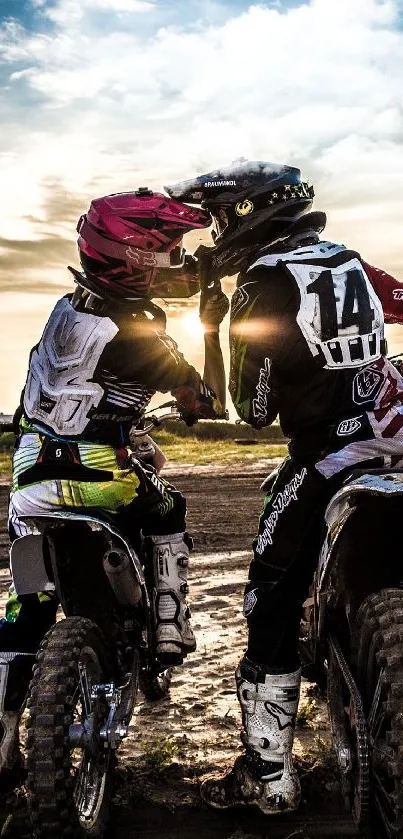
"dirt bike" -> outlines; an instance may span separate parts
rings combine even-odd
[[[46,839],[62,836],[102,838],[106,833],[109,820],[117,749],[127,733],[139,685],[147,699],[158,699],[168,692],[173,669],[160,664],[156,655],[155,588],[151,564],[147,559],[143,540],[135,544],[115,524],[113,517],[99,510],[75,511],[62,509],[23,518],[33,532],[16,540],[11,549],[11,569],[17,594],[55,592],[65,615],[46,635],[37,654],[27,700],[28,710],[26,760],[29,812],[34,835]],[[172,407],[169,415],[147,417],[148,425],[131,433],[131,439],[142,438],[167,418],[181,417],[171,402],[159,407]],[[11,430],[10,426],[3,424],[2,431]]]
[[[312,586],[303,607],[301,626],[300,649],[304,676],[326,688],[331,731],[341,778],[342,792],[346,808],[351,814],[360,836],[403,839],[403,564],[399,545],[400,519],[403,513],[403,469],[357,469],[350,472],[339,491],[332,498],[326,510],[324,538]],[[261,485],[266,492],[275,479],[273,474]]]

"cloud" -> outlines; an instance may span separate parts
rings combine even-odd
[[[48,292],[56,289],[63,293],[71,286],[71,277],[61,270],[61,264],[70,263],[74,258],[74,245],[61,237],[49,236],[35,241],[29,240],[12,240],[0,238],[0,256],[4,250],[8,254],[0,266],[0,291],[20,291],[31,290],[35,292]],[[63,282],[62,272],[66,278]]]
[[[70,31],[81,23],[86,18],[97,12],[113,14],[126,17],[129,13],[131,16],[153,11],[155,7],[155,3],[144,0],[57,0],[57,2],[50,4],[43,4],[43,16],[54,24]]]
[[[38,235],[32,215],[49,221],[49,192],[46,185],[50,177],[85,203],[94,195],[146,185],[154,187],[210,170],[239,156],[297,164],[316,185],[317,205],[330,210],[330,230],[347,240],[351,231],[370,252],[368,258],[383,260],[385,266],[399,263],[400,220],[396,213],[403,187],[401,82],[403,71],[403,34],[398,25],[400,0],[316,0],[292,6],[202,4],[199,15],[168,25],[180,5],[119,0],[58,0],[52,3],[37,1],[37,10],[52,27],[28,32],[18,21],[6,21],[0,41],[0,54],[6,81],[4,98],[8,115],[3,132],[4,153],[0,167],[0,189],[11,198],[0,214],[0,224],[7,237],[27,239]],[[209,5],[215,22],[222,12],[222,22],[209,23],[206,16]],[[13,110],[18,106],[17,122],[13,121]],[[25,121],[20,115],[25,102]]]
[[[41,293],[55,291],[65,293],[71,286],[72,280],[66,269],[67,264],[77,264],[77,252],[75,228],[79,216],[86,208],[86,202],[75,195],[68,192],[63,185],[56,181],[46,181],[43,186],[44,197],[39,216],[35,214],[24,216],[21,220],[25,227],[31,231],[31,236],[24,238],[0,236],[0,292],[27,290]]]

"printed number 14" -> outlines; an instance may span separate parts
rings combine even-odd
[[[340,323],[338,319],[335,290],[332,272],[328,270],[322,271],[315,280],[307,286],[307,293],[318,293],[319,300],[321,323],[321,341],[327,341],[338,337],[340,330],[346,329],[351,326],[357,326],[359,335],[371,334],[374,312],[372,308],[365,277],[358,269],[349,269],[345,275],[344,298]]]

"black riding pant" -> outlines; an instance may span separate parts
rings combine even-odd
[[[268,672],[279,673],[293,672],[299,668],[298,642],[302,605],[306,598],[317,562],[323,528],[323,519],[326,507],[332,496],[342,483],[345,471],[330,479],[324,478],[315,468],[314,462],[299,462],[289,457],[283,463],[270,493],[265,499],[264,508],[260,518],[258,535],[254,543],[254,556],[249,568],[249,581],[245,589],[244,611],[248,626],[248,641],[247,656],[252,661],[266,666]]]

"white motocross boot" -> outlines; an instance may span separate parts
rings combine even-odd
[[[244,730],[240,736],[247,751],[237,759],[230,773],[220,779],[206,779],[201,786],[201,797],[213,807],[223,809],[240,804],[255,804],[264,814],[276,814],[297,809],[301,796],[300,783],[292,762],[292,750],[296,716],[298,707],[300,683],[300,670],[290,674],[274,675],[265,673],[263,667],[244,659],[236,672],[238,697],[241,704]]]
[[[157,655],[161,662],[172,665],[182,663],[184,656],[196,650],[196,640],[189,621],[190,611],[186,603],[189,554],[189,545],[191,541],[185,532],[176,534],[150,536],[153,548],[153,567],[156,592],[156,610],[157,626],[156,631]]]

